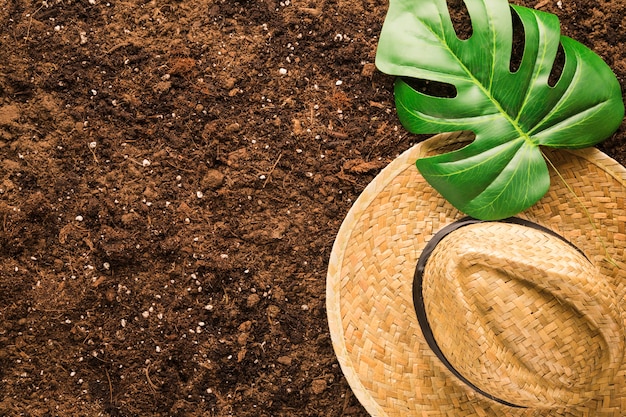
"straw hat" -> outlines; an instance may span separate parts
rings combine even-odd
[[[413,164],[417,158],[458,148],[474,138],[469,132],[438,135],[409,149],[383,170],[363,192],[349,212],[340,229],[331,254],[327,280],[327,310],[333,344],[339,363],[356,397],[372,416],[621,416],[626,408],[626,365],[624,361],[626,318],[626,265],[623,258],[626,245],[626,169],[596,149],[545,151],[563,179],[551,171],[551,189],[537,204],[509,221],[493,222],[468,221],[425,182]]]

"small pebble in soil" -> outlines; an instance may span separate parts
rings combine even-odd
[[[83,216],[79,215],[78,214],[75,218],[76,221],[81,222],[84,220]]]
[[[286,75],[288,73],[287,69],[283,68],[281,68],[280,67],[279,72],[282,75]]]
[[[289,366],[292,364],[292,358],[288,356],[282,356],[277,359],[277,362],[284,365]]]
[[[251,308],[255,306],[260,300],[260,298],[258,294],[254,293],[248,296],[246,304],[248,308]]]
[[[207,189],[214,189],[219,188],[223,184],[225,176],[219,170],[212,169],[207,172],[201,181],[202,186]]]
[[[311,385],[311,388],[314,394],[320,394],[325,391],[327,387],[327,383],[326,381],[322,379],[317,379],[319,380],[314,380]]]

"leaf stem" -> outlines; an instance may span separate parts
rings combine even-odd
[[[543,157],[555,172],[566,188],[574,197],[577,202],[582,208],[592,227],[605,253],[605,258],[609,263],[615,267],[619,267],[616,262],[609,253],[605,242],[599,232],[598,228],[586,206],[570,185],[569,185],[565,179],[559,171],[554,164],[542,150],[541,150]]]

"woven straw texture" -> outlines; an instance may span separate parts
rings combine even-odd
[[[520,409],[505,406],[488,399],[458,380],[431,351],[424,340],[413,308],[412,287],[416,263],[425,245],[437,231],[463,216],[426,183],[414,166],[416,158],[457,147],[473,139],[469,133],[459,132],[436,136],[411,148],[386,167],[364,191],[347,215],[336,238],[329,263],[327,283],[327,310],[333,345],[343,371],[356,396],[372,416],[621,416],[626,408],[626,366],[621,355],[626,324],[620,312],[626,307],[626,265],[623,260],[626,243],[626,169],[596,149],[545,152],[574,193],[569,190],[551,169],[551,188],[541,201],[518,216],[553,230],[579,248],[591,262],[591,271],[562,272],[564,282],[581,273],[578,281],[591,295],[570,302],[571,318],[556,316],[558,320],[530,329],[531,338],[518,347],[523,351],[533,351],[532,341],[542,339],[546,345],[557,336],[572,343],[567,358],[546,358],[544,363],[524,364],[526,378],[540,380],[534,393],[519,393],[516,400],[532,407]],[[486,378],[470,375],[481,355],[475,352],[453,359],[469,376],[481,384]],[[459,324],[454,312],[438,310],[447,294],[436,295],[441,301],[428,306],[429,314],[438,315],[437,322]],[[485,389],[515,396],[514,388],[500,388],[509,376],[491,375],[497,379],[486,384]],[[575,394],[549,392],[545,380],[556,381],[555,386],[571,384]],[[463,350],[453,343],[467,343],[461,337],[445,346],[450,356]],[[522,299],[546,298],[542,289],[533,287]],[[455,333],[455,329],[440,328],[438,338]],[[615,374],[606,370],[615,362],[620,363]],[[519,247],[532,252],[533,245],[518,243]],[[532,256],[549,264],[549,260],[540,253]],[[549,308],[553,298],[541,303],[541,308]],[[508,301],[506,292],[500,291],[496,296]],[[573,325],[574,333],[558,332]],[[555,365],[574,367],[559,371]],[[577,372],[580,378],[572,377],[570,372]],[[568,298],[566,287],[561,296]],[[544,373],[542,379],[532,373]],[[524,288],[508,288],[513,292]],[[585,263],[576,258],[578,266]]]
[[[435,248],[428,261],[423,276],[423,293],[428,320],[432,325],[434,337],[445,356],[462,375],[483,391],[517,405],[538,408],[553,408],[571,406],[602,395],[622,362],[624,346],[621,321],[622,314],[612,286],[582,254],[559,238],[527,226],[500,222],[464,226],[446,236]]]

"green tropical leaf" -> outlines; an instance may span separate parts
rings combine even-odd
[[[560,25],[556,15],[508,4],[507,0],[464,0],[472,22],[472,36],[463,40],[457,36],[445,0],[391,0],[381,34],[375,63],[382,72],[396,76],[395,95],[398,115],[405,128],[414,133],[437,133],[464,130],[472,130],[477,138],[461,150],[417,160],[416,164],[424,178],[459,210],[476,218],[490,220],[513,216],[537,202],[549,189],[549,172],[540,147],[577,148],[591,146],[607,138],[618,128],[624,115],[624,107],[619,83],[608,65],[596,54],[580,43],[560,34]],[[406,78],[414,78],[453,85],[457,91],[455,97],[435,97],[414,89]],[[517,14],[524,30],[524,51],[518,70],[510,71],[513,46],[513,13]],[[553,87],[547,83],[560,45],[566,60],[559,79]]]

